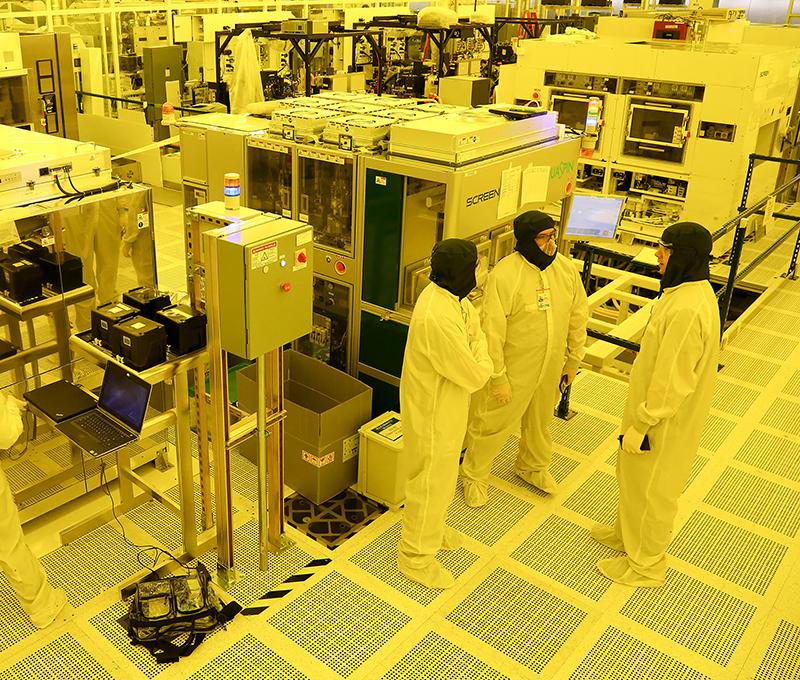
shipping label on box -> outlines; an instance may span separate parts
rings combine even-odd
[[[335,457],[335,453],[331,452],[323,456],[316,456],[304,450],[302,452],[302,459],[315,467],[320,468],[334,462]]]
[[[343,440],[343,453],[342,458],[343,462],[347,461],[359,455],[359,435],[356,434]]]

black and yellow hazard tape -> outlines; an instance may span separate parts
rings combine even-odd
[[[292,592],[294,584],[305,582],[313,576],[319,568],[327,565],[331,562],[331,558],[321,558],[313,560],[303,567],[300,571],[284,580],[281,587],[270,591],[251,603],[240,612],[245,616],[251,616],[260,614],[270,607],[270,605]]]

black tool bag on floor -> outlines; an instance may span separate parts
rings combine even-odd
[[[211,631],[229,621],[242,609],[234,600],[223,607],[211,585],[210,575],[204,565],[199,564],[186,574],[138,583],[130,604],[127,626],[132,643],[147,648],[158,663],[171,663],[191,654]]]

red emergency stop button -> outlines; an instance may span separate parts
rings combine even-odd
[[[303,264],[307,263],[307,256],[305,252],[304,251],[300,251],[297,255],[297,262],[301,264]]]
[[[280,287],[283,292],[287,293],[291,292],[292,288],[292,286],[290,282],[286,282],[280,285]]]
[[[337,261],[334,266],[335,270],[337,274],[342,275],[346,273],[347,269],[346,264],[342,261]]]

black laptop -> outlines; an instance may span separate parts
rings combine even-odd
[[[59,423],[96,408],[97,400],[94,396],[76,385],[66,380],[60,380],[24,393],[24,398],[54,422]]]
[[[78,446],[92,455],[98,457],[116,450],[138,439],[144,421],[152,386],[148,383],[116,363],[109,361],[106,366],[99,399],[95,409],[67,420],[57,425],[57,429]]]

